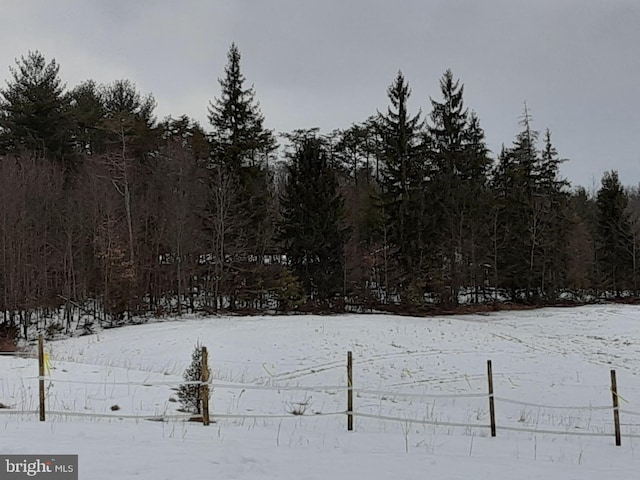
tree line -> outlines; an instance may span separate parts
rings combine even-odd
[[[154,96],[139,91],[128,79],[100,85],[90,79],[68,90],[59,76],[59,65],[36,51],[18,59],[0,95],[0,309],[3,323],[25,328],[54,312],[65,311],[69,322],[74,312],[90,311],[112,325],[140,315],[224,310],[243,311],[390,308],[407,311],[455,308],[460,304],[508,301],[536,303],[637,294],[640,196],[637,189],[624,188],[615,171],[605,173],[596,193],[573,187],[559,174],[560,158],[548,129],[540,135],[525,104],[518,135],[496,155],[488,150],[478,115],[464,105],[464,87],[449,69],[441,77],[438,96],[430,99],[428,115],[412,105],[409,83],[400,71],[387,89],[388,108],[346,128],[323,134],[317,129],[303,129],[278,135],[266,128],[254,88],[248,86],[241,70],[241,51],[232,44],[217,94],[209,104],[207,129],[187,116],[156,119]]]

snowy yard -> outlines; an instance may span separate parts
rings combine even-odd
[[[0,403],[11,408],[0,410],[1,454],[79,454],[80,478],[95,480],[119,478],[157,479],[192,478],[247,479],[282,478],[300,479],[475,478],[509,479],[518,478],[572,479],[637,478],[640,459],[640,377],[640,306],[601,305],[566,309],[555,308],[481,315],[423,318],[377,315],[186,318],[127,327],[45,344],[52,363],[47,382],[47,408],[52,412],[42,424],[35,413],[15,414],[19,411],[35,411],[38,402],[37,361],[31,358],[0,355]],[[171,418],[163,422],[126,417],[178,415],[175,389],[198,341],[208,347],[213,379],[211,406],[213,423],[208,427]],[[346,357],[349,350],[354,353],[355,431],[346,432]],[[622,426],[622,447],[614,444],[609,370],[617,370]],[[498,437],[490,438],[486,361],[493,362]]]

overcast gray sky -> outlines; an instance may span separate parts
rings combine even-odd
[[[429,113],[429,97],[439,98],[438,80],[448,67],[464,83],[466,105],[478,113],[490,148],[497,153],[503,143],[510,145],[517,131],[524,100],[532,111],[535,129],[550,128],[560,156],[570,158],[561,171],[574,185],[597,186],[604,170],[617,169],[624,184],[639,185],[640,173],[640,0],[394,0],[147,0],[2,0],[0,34],[0,78],[9,78],[8,67],[29,50],[38,50],[61,65],[60,75],[70,88],[88,78],[104,83],[125,77],[135,82],[142,92],[152,92],[158,102],[157,117],[189,115],[208,127],[206,116],[208,102],[219,94],[218,78],[222,76],[230,43],[236,42],[242,54],[242,69],[248,81],[254,84],[268,127],[279,132],[318,126],[324,131],[346,127],[386,108],[386,89],[401,68],[412,89],[411,108]]]

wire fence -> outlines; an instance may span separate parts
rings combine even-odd
[[[611,410],[615,408],[610,405],[606,406],[600,406],[588,405],[578,406],[556,405],[548,405],[510,399],[502,397],[494,397],[497,401],[507,403],[518,405],[531,407],[558,410],[586,410],[590,411],[603,410]]]
[[[593,437],[640,438],[640,424],[620,423],[619,414],[640,417],[640,412],[619,407],[617,390],[613,384],[611,390],[613,401],[612,405],[596,405],[592,404],[574,405],[543,404],[495,395],[491,387],[485,392],[466,393],[416,392],[354,387],[352,381],[341,385],[320,385],[310,386],[273,384],[273,374],[268,385],[234,382],[169,380],[165,381],[100,381],[71,379],[48,375],[20,376],[21,380],[37,380],[42,390],[44,384],[72,384],[109,387],[119,386],[134,387],[175,387],[190,385],[222,390],[261,391],[284,392],[282,391],[329,393],[342,393],[351,398],[351,408],[336,411],[307,413],[303,412],[271,413],[249,412],[240,413],[226,412],[211,412],[211,417],[217,420],[232,419],[292,419],[347,416],[347,417],[398,423],[407,425],[412,424],[457,428],[488,430],[494,436],[496,431],[521,432],[535,434]],[[412,418],[364,411],[353,406],[353,396],[368,397],[406,399],[412,402],[436,400],[480,399],[491,405],[491,417],[488,423],[444,420],[433,418]],[[614,421],[597,427],[600,431],[572,429],[535,428],[525,425],[510,425],[504,417],[497,421],[495,410],[501,411],[502,406],[508,404],[536,409],[568,411],[610,412]],[[52,409],[45,412],[51,417],[68,417],[106,419],[128,419],[158,421],[178,421],[201,420],[202,415],[185,413],[130,414],[116,411],[105,413]],[[42,401],[38,409],[12,409],[0,404],[0,415],[40,416],[41,420],[45,417]],[[9,355],[33,359],[39,356],[0,351],[0,355]],[[309,367],[299,371],[322,371]],[[629,431],[621,432],[620,425],[627,426]],[[332,366],[339,367],[341,362],[331,362]],[[288,378],[285,372],[280,378]],[[493,384],[490,376],[489,385]]]

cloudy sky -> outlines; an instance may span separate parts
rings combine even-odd
[[[604,170],[617,169],[625,185],[640,184],[640,3],[634,0],[267,0],[2,0],[0,39],[0,78],[7,79],[15,59],[33,49],[61,64],[60,75],[70,88],[88,78],[103,84],[123,77],[134,81],[142,92],[152,92],[158,103],[157,116],[188,114],[207,127],[207,103],[219,94],[218,78],[222,76],[229,44],[236,42],[242,54],[242,69],[248,81],[254,84],[268,127],[280,132],[317,126],[325,131],[346,127],[386,108],[386,89],[401,68],[412,87],[411,108],[429,113],[429,97],[439,98],[438,80],[448,67],[464,83],[466,105],[478,113],[491,150],[498,152],[503,143],[509,145],[519,129],[518,122],[525,100],[533,115],[534,127],[541,131],[549,127],[561,156],[570,159],[561,171],[574,185],[597,186]]]

